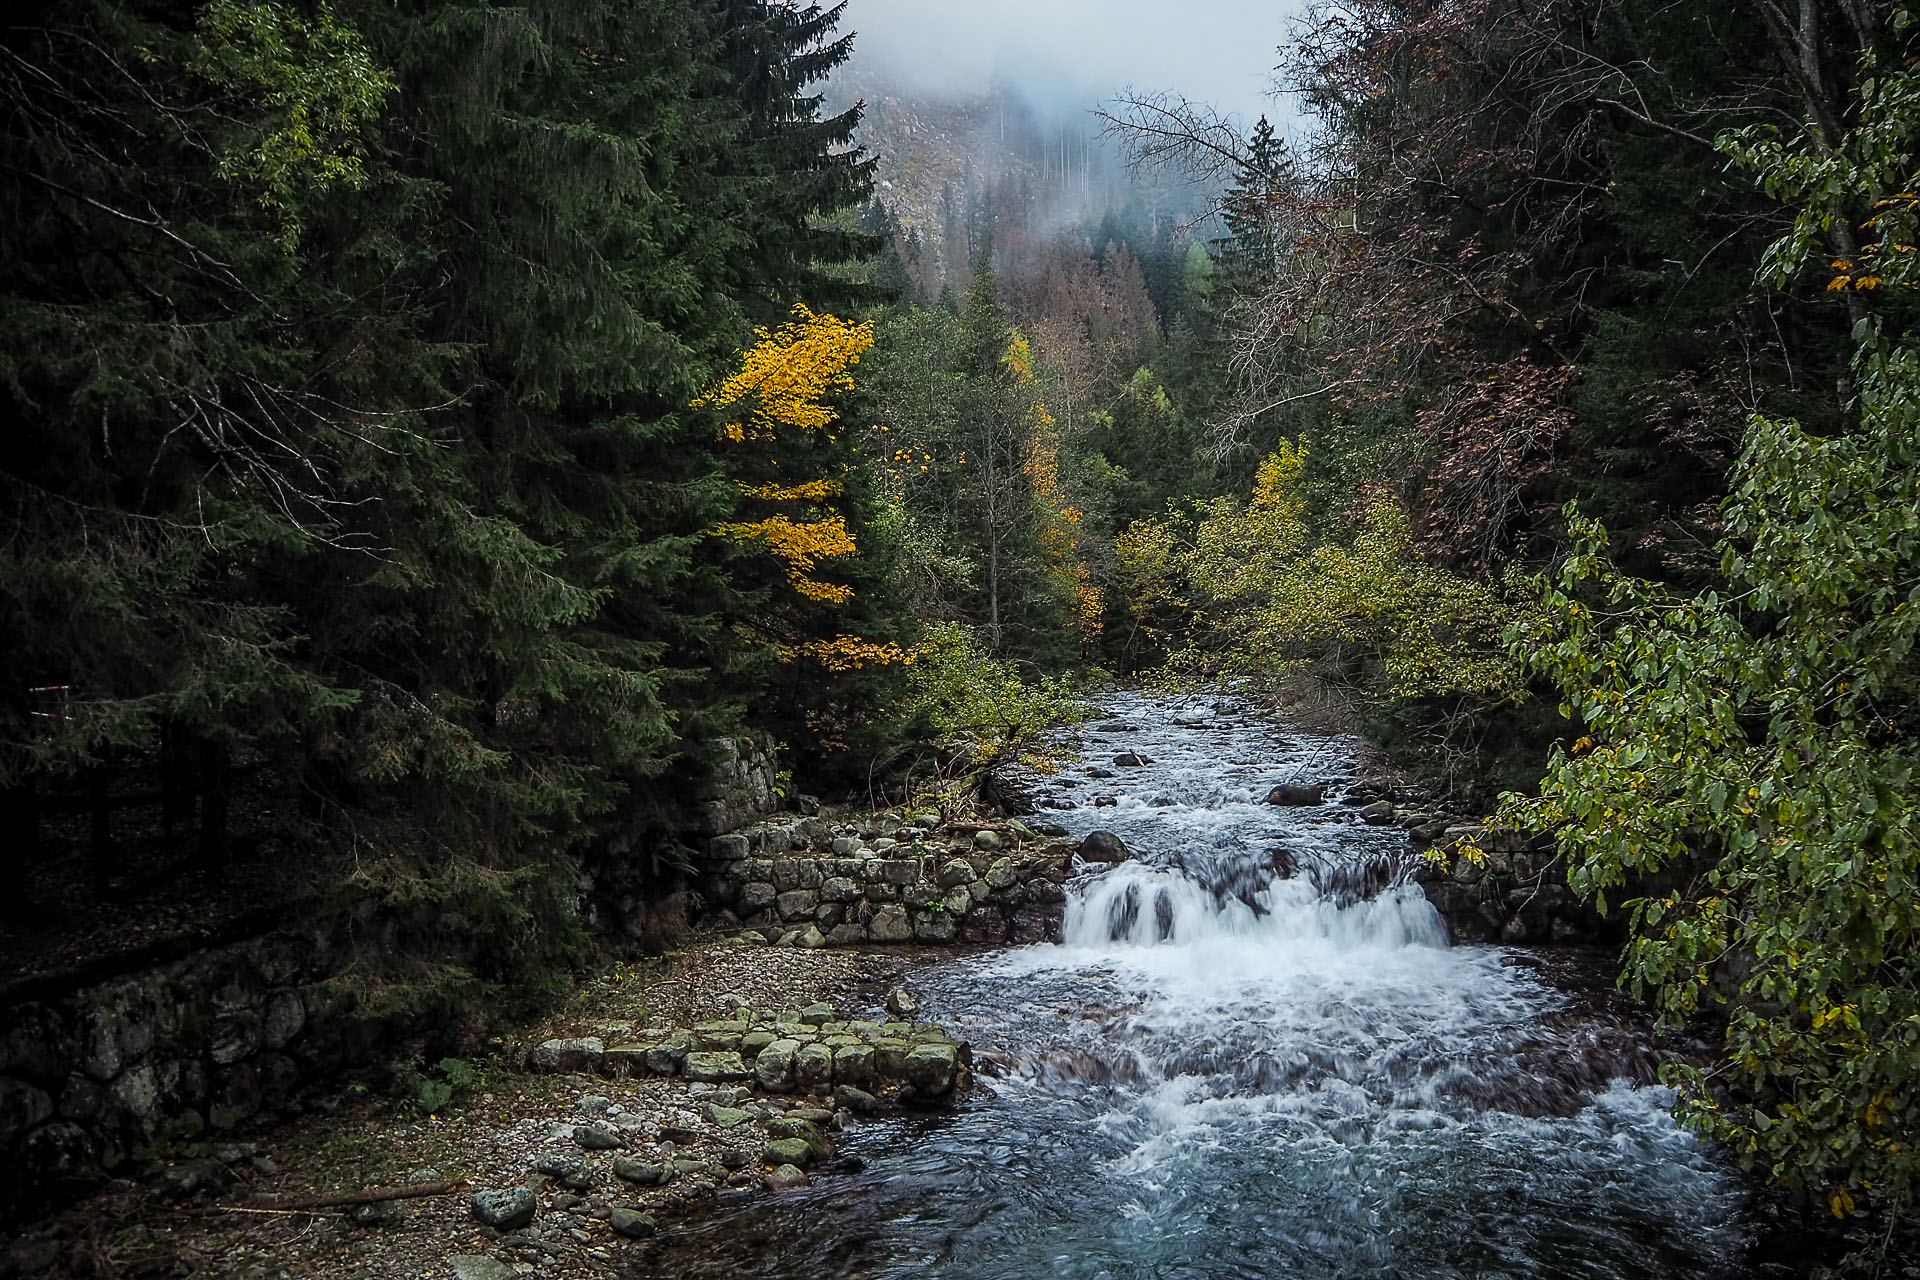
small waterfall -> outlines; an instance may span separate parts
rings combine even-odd
[[[1182,870],[1136,863],[1119,866],[1085,885],[1068,903],[1062,941],[1069,947],[1098,951],[1120,946],[1184,945],[1231,940],[1253,950],[1319,940],[1341,949],[1448,946],[1445,922],[1418,887],[1407,883],[1371,885],[1366,878],[1379,874],[1364,866],[1346,871],[1327,889],[1306,878],[1276,879],[1242,897],[1210,890]]]

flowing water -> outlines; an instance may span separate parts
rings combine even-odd
[[[951,1114],[856,1125],[842,1141],[868,1168],[705,1221],[650,1250],[649,1271],[674,1276],[1185,1278],[1190,1277],[1692,1277],[1749,1274],[1741,1185],[1723,1163],[1669,1120],[1644,1033],[1604,1004],[1568,995],[1507,949],[1447,946],[1445,926],[1416,886],[1400,883],[1406,838],[1395,828],[1367,828],[1340,804],[1288,810],[1260,803],[1275,782],[1336,780],[1353,765],[1351,742],[1282,732],[1228,699],[1111,698],[1110,719],[1083,733],[1084,755],[1047,789],[1078,806],[1052,815],[1077,835],[1101,828],[1121,834],[1138,858],[1084,883],[1069,902],[1063,942],[952,959],[914,973],[927,1013],[971,1038],[988,1096]],[[1109,763],[1127,751],[1150,758],[1144,767]]]

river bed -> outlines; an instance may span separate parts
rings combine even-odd
[[[1449,946],[1443,921],[1404,873],[1404,833],[1364,825],[1338,799],[1339,780],[1356,772],[1357,743],[1277,727],[1230,698],[1115,695],[1082,737],[1082,756],[1042,789],[1076,807],[1049,814],[1072,832],[1115,831],[1137,857],[1075,887],[1060,943],[998,950],[931,962],[912,975],[927,1015],[973,1041],[982,1095],[954,1112],[856,1125],[839,1144],[867,1168],[709,1219],[651,1245],[639,1275],[1006,1278],[1347,1277],[1707,1277],[1751,1274],[1744,1185],[1722,1157],[1672,1122],[1645,1027],[1607,1001],[1587,999],[1544,976],[1537,955],[1498,946]],[[1328,804],[1289,810],[1261,803],[1271,786],[1288,781],[1333,782]]]

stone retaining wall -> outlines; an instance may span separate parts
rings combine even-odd
[[[741,1010],[728,1019],[698,1023],[690,1028],[654,1028],[624,1039],[598,1036],[544,1042],[531,1053],[529,1066],[549,1072],[595,1073],[608,1076],[677,1076],[696,1083],[749,1086],[763,1092],[834,1095],[869,1110],[876,1098],[923,1106],[943,1103],[969,1083],[972,1049],[932,1023],[843,1021],[825,1005],[776,1013]]]
[[[909,822],[896,813],[834,825],[817,817],[767,822],[711,840],[696,879],[707,915],[777,944],[811,947],[873,943],[1025,943],[1057,939],[1075,844],[1044,824],[998,827],[942,826],[932,817]]]
[[[376,1059],[394,1044],[394,1024],[356,1016],[350,1002],[322,981],[337,965],[315,938],[275,935],[211,949],[171,964],[0,1008],[0,1176],[0,1211],[56,1197],[79,1181],[128,1166],[135,1151],[165,1133],[179,1139],[211,1138],[289,1102],[300,1084]]]
[[[125,972],[111,976],[109,956],[91,971],[22,975],[0,991],[0,1220],[71,1195],[104,1174],[129,1169],[142,1146],[210,1139],[292,1102],[297,1091],[353,1071],[387,1067],[411,1041],[443,1030],[449,1011],[434,1007],[403,1016],[367,1017],[331,982],[348,964],[345,950],[317,932],[266,931],[270,924],[301,917],[302,908],[292,903],[260,920],[261,935],[221,945],[182,937],[167,963],[130,955]],[[764,814],[776,805],[774,758],[750,740],[718,742],[713,773],[686,784],[699,809],[695,820],[711,831]],[[645,893],[655,890],[634,829],[591,859],[584,870],[580,908],[585,919],[612,932],[642,932]]]

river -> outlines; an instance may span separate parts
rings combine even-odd
[[[1674,1125],[1638,1020],[1546,977],[1538,956],[1495,946],[1448,946],[1444,923],[1411,883],[1357,891],[1356,868],[1403,859],[1404,834],[1363,825],[1341,804],[1287,810],[1260,802],[1275,783],[1351,778],[1355,743],[1278,727],[1230,698],[1105,698],[1103,719],[1081,734],[1083,753],[1046,787],[1078,807],[1051,814],[1072,832],[1115,831],[1137,854],[1070,897],[1063,942],[967,955],[917,968],[911,981],[929,1016],[973,1040],[985,1096],[951,1113],[858,1124],[840,1145],[868,1161],[865,1171],[715,1216],[656,1246],[654,1275],[1172,1280],[1177,1277],[1707,1277],[1751,1274],[1743,1185],[1721,1157]],[[1112,763],[1126,752],[1151,761],[1133,768]]]

